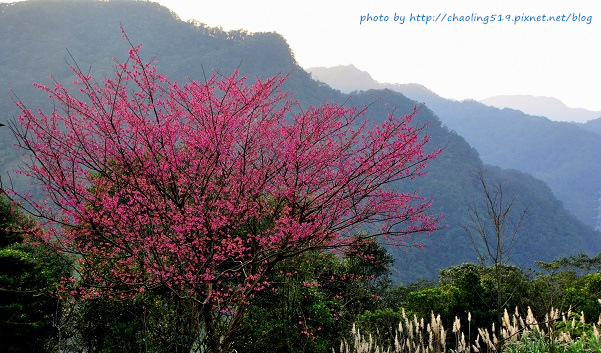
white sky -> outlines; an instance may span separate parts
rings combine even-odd
[[[400,0],[300,0],[295,2],[283,0],[217,0],[203,1],[181,0],[157,0],[178,14],[182,20],[195,19],[210,26],[219,26],[226,30],[245,29],[253,32],[274,31],[283,35],[292,49],[299,64],[304,67],[354,64],[357,68],[369,72],[376,81],[398,83],[420,83],[446,98],[463,99],[467,98],[480,99],[503,94],[525,94],[556,97],[569,106],[601,111],[601,0],[428,0],[411,2]],[[410,13],[437,16],[501,15],[504,21],[485,24],[481,22],[409,22]],[[515,15],[541,15],[566,16],[577,15],[592,16],[590,25],[584,21],[550,22],[512,22]],[[388,22],[369,22],[360,24],[360,16],[369,14],[389,16]],[[407,16],[404,25],[394,21],[394,15]],[[513,17],[510,21],[505,19],[508,14]]]
[[[252,31],[274,31],[283,35],[291,47],[299,64],[304,67],[354,64],[359,69],[367,71],[379,82],[408,83],[420,83],[446,98],[462,99],[466,98],[481,99],[500,94],[526,94],[556,97],[569,106],[601,111],[601,0],[457,0],[429,0],[412,2],[399,0],[376,0],[372,1],[306,0],[301,1],[269,0],[250,1],[240,0],[202,1],[178,0],[158,0],[185,20],[193,18],[211,26],[220,26],[226,30],[243,28]],[[580,14],[593,17],[591,22],[523,22],[515,24],[507,21],[484,24],[471,22],[441,23],[408,22],[410,13],[433,15],[488,15],[561,15]],[[372,22],[360,24],[360,15],[389,15],[388,22]],[[407,16],[404,24],[394,23],[394,14]]]

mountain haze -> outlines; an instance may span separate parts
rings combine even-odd
[[[502,109],[507,108],[518,110],[530,115],[540,116],[544,116],[556,121],[570,121],[583,123],[593,119],[601,118],[601,111],[593,111],[581,108],[571,108],[567,106],[562,102],[556,98],[551,97],[524,95],[500,95],[487,98],[479,102]]]
[[[476,171],[483,170],[491,184],[501,183],[506,187],[508,199],[515,197],[517,210],[530,204],[522,241],[511,257],[514,263],[523,266],[534,266],[534,260],[549,261],[557,257],[583,253],[593,254],[601,250],[600,234],[567,212],[553,194],[560,194],[543,182],[526,173],[483,164],[480,155],[488,163],[493,164],[491,156],[498,152],[497,159],[502,160],[505,150],[488,151],[481,140],[498,140],[500,148],[502,139],[484,130],[499,129],[505,134],[516,133],[504,125],[516,123],[502,115],[495,124],[495,118],[483,116],[484,112],[500,111],[475,102],[466,104],[444,100],[422,86],[416,85],[392,85],[387,89],[370,89],[369,85],[351,97],[314,79],[297,64],[284,38],[276,33],[248,33],[244,31],[227,32],[206,26],[199,22],[184,22],[168,9],[152,2],[114,1],[30,1],[0,5],[0,33],[4,34],[0,47],[0,108],[5,118],[14,119],[18,113],[10,97],[9,88],[31,108],[48,108],[48,100],[32,86],[32,82],[50,83],[49,76],[67,85],[74,77],[64,63],[72,55],[80,67],[89,68],[96,78],[111,73],[113,55],[123,61],[129,46],[121,37],[120,24],[134,44],[143,43],[142,55],[149,60],[156,57],[158,69],[172,80],[203,79],[214,68],[227,75],[240,68],[241,73],[250,77],[267,77],[281,72],[289,75],[284,88],[293,93],[303,106],[320,104],[325,101],[357,106],[370,105],[367,117],[375,122],[383,118],[393,106],[405,113],[410,113],[415,105],[426,102],[417,115],[416,124],[429,124],[430,149],[443,148],[443,153],[429,165],[427,176],[397,186],[407,190],[420,189],[423,196],[433,200],[432,213],[445,215],[441,221],[442,229],[428,237],[416,235],[415,242],[426,245],[425,250],[409,249],[390,249],[395,257],[395,280],[407,283],[420,278],[435,279],[438,269],[468,261],[476,261],[470,242],[461,227],[467,223],[467,205],[481,198]],[[19,151],[13,147],[14,139],[9,129],[0,129],[0,169],[4,181],[7,172],[19,166]],[[575,132],[586,131],[586,148],[596,134],[570,123]],[[539,128],[536,122],[547,119],[529,117],[522,114],[518,119],[533,120],[533,129]],[[27,181],[13,174],[13,181],[21,188],[26,187]],[[369,75],[357,75],[357,84],[369,82]],[[479,120],[461,112],[476,109]],[[470,124],[476,127],[474,135],[469,133]],[[579,177],[572,180],[583,180],[581,187],[590,182]],[[568,149],[567,159],[576,162]],[[595,169],[590,168],[591,177],[597,177]],[[457,123],[441,109],[456,117]],[[409,98],[398,92],[403,89]],[[468,141],[462,136],[467,131]],[[539,161],[543,168],[547,162]]]
[[[344,93],[349,93],[358,90],[364,90],[380,88],[380,84],[372,78],[368,72],[357,69],[354,65],[350,64],[351,65],[341,65],[327,68],[321,67],[316,67],[305,69],[310,73],[313,78],[326,83],[332,87],[339,90]]]
[[[601,144],[599,120],[593,120],[585,124],[552,121],[545,117],[529,115],[517,110],[507,108],[503,109],[495,108],[473,100],[458,101],[442,98],[424,87],[413,84],[377,84],[377,87],[385,87],[401,93],[414,100],[426,103],[447,127],[457,132],[476,148],[484,162],[506,168],[517,169],[531,174],[547,183],[553,192],[576,217],[593,227],[597,224],[599,197],[601,190]],[[331,71],[342,74],[330,82],[335,87],[339,87],[347,78],[357,74],[348,66],[344,74],[338,68]],[[316,75],[328,69],[312,71],[315,78],[326,80],[327,76]]]
[[[556,98],[550,97],[526,95],[499,95],[480,100],[484,104],[501,109],[508,108],[521,111],[529,115],[546,117],[554,121],[566,121],[584,123],[590,120],[601,118],[601,111],[593,111],[586,109],[569,107]],[[360,90],[387,88],[403,92],[418,89],[432,92],[420,84],[401,84],[377,82],[368,72],[358,69],[353,64],[329,67],[311,67],[306,69],[314,79],[321,81],[345,93]]]

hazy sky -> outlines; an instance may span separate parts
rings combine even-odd
[[[367,71],[379,82],[408,83],[420,83],[446,98],[463,99],[467,98],[480,99],[503,94],[525,94],[556,97],[569,106],[601,111],[601,0],[429,0],[411,2],[404,0],[306,0],[298,1],[274,0],[218,0],[202,1],[180,0],[159,0],[159,2],[177,13],[182,20],[195,19],[210,26],[221,26],[224,30],[245,29],[252,31],[274,31],[283,35],[292,49],[299,64],[304,67],[354,64],[357,68]],[[524,15],[529,19],[557,17],[567,20],[548,22],[524,21]],[[385,21],[360,23],[361,17],[369,14]],[[405,19],[403,24],[395,20],[395,15]],[[470,21],[458,21],[462,18],[469,17]],[[480,20],[472,21],[475,16],[481,16]],[[487,15],[489,23],[484,24]]]
[[[398,0],[379,0],[371,1],[305,0],[296,2],[277,0],[230,0],[212,1],[160,0],[159,2],[177,13],[182,20],[196,19],[210,26],[220,26],[226,30],[242,28],[251,31],[274,31],[283,35],[291,47],[299,64],[304,67],[354,64],[359,69],[367,71],[378,81],[400,83],[421,83],[444,97],[459,99],[470,98],[481,99],[500,94],[526,94],[556,97],[569,106],[601,111],[601,1],[595,0],[479,0],[469,1],[429,0],[418,2]],[[569,21],[549,22],[520,21],[514,24],[515,16],[564,16]],[[389,15],[388,22],[360,22],[361,16]],[[471,18],[472,14],[483,17],[481,21],[448,22],[448,18],[467,16]],[[432,20],[426,24],[427,17],[415,17],[421,21],[410,21],[411,14],[432,16]],[[406,18],[403,24],[394,21],[395,14]],[[489,24],[482,23],[488,14]],[[495,15],[495,22],[491,22],[491,15]],[[438,22],[433,20],[440,15]]]

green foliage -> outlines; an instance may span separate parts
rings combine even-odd
[[[494,268],[467,263],[439,271],[439,282],[428,287],[412,290],[407,293],[403,301],[396,303],[397,308],[402,307],[411,315],[415,314],[419,317],[429,317],[432,312],[441,315],[442,321],[446,326],[451,325],[456,317],[467,318],[469,312],[471,314],[473,325],[477,327],[487,327],[496,320],[497,315],[496,310],[496,281],[494,277]],[[517,307],[526,309],[533,301],[528,294],[528,288],[529,280],[521,270],[514,266],[503,266],[501,271],[503,279],[501,291],[503,303],[510,308]]]
[[[143,346],[139,340],[145,336],[141,335],[143,312],[129,301],[95,299],[93,300],[72,303],[70,308],[73,312],[69,323],[70,333],[69,348],[75,351],[79,349],[91,352],[106,353],[110,352],[123,353],[143,352]]]
[[[584,273],[597,272],[601,271],[601,253],[591,257],[585,254],[578,254],[573,256],[565,257],[550,262],[536,261],[538,267],[547,272],[552,273],[559,271],[572,271],[578,273]]]
[[[589,353],[601,351],[601,342],[599,339],[599,333],[596,327],[591,324],[583,323],[577,321],[574,327],[569,322],[567,326],[560,322],[558,325],[561,328],[551,337],[547,334],[534,330],[521,335],[521,339],[510,343],[505,346],[503,352],[508,353],[565,353],[569,352],[576,353]]]
[[[64,318],[61,323],[63,327],[65,339],[62,345],[67,350],[77,352],[117,353],[154,352],[172,352],[177,353],[190,352],[200,334],[200,328],[197,304],[190,301],[177,300],[172,293],[157,291],[142,294],[135,299],[121,299],[101,298],[72,302],[66,305]]]
[[[57,297],[52,294],[55,282],[68,273],[68,266],[59,257],[48,253],[42,248],[34,248],[30,245],[23,242],[23,234],[34,224],[16,211],[4,197],[0,195],[0,352],[50,352],[56,343],[58,335],[55,324],[59,317],[61,305]]]
[[[574,311],[583,313],[585,317],[592,319],[598,319],[601,308],[601,305],[598,301],[601,296],[601,273],[595,273],[586,275],[580,278],[575,283],[563,289],[564,295],[564,302],[562,306],[568,305]]]
[[[274,269],[272,286],[266,289],[255,297],[256,305],[249,308],[234,348],[240,352],[329,352],[338,345],[341,338],[349,334],[353,322],[359,314],[377,307],[379,302],[377,293],[388,283],[387,279],[388,269],[391,259],[384,249],[372,240],[347,248],[341,258],[333,254],[317,251],[294,258],[280,264]]]
[[[396,311],[390,308],[380,309],[373,311],[367,310],[356,318],[356,326],[360,328],[363,332],[369,333],[372,337],[385,346],[391,346],[394,342],[393,340],[397,331],[398,326],[402,322],[403,318],[401,311]]]
[[[553,268],[553,273],[531,277],[515,266],[502,266],[503,281],[502,296],[510,315],[504,315],[500,336],[503,343],[501,352],[597,352],[600,347],[598,321],[601,307],[599,296],[601,273],[579,275],[573,270],[560,271],[560,267]],[[440,271],[439,282],[435,284],[417,285],[410,289],[400,286],[388,290],[395,292],[394,298],[398,298],[397,306],[366,312],[357,317],[356,324],[363,338],[359,341],[355,332],[354,342],[363,342],[366,346],[352,351],[346,348],[345,352],[371,352],[392,347],[394,352],[416,351],[395,345],[395,338],[407,334],[407,330],[400,329],[399,323],[405,325],[407,320],[421,323],[423,319],[433,322],[434,315],[441,318],[440,323],[447,329],[446,346],[442,351],[457,352],[467,352],[470,345],[476,345],[479,351],[494,351],[498,346],[492,338],[491,324],[497,322],[495,276],[495,268],[472,264],[464,264]],[[554,308],[544,311],[541,306],[537,306],[540,301],[547,302],[549,297],[555,297],[555,303],[567,302],[574,305],[558,310]],[[367,337],[375,342],[368,351]],[[421,341],[420,337],[413,336],[413,340]],[[582,255],[573,258],[582,259]],[[543,283],[549,284],[544,288]]]
[[[536,262],[543,271],[531,281],[532,296],[536,295],[538,299],[532,306],[536,313],[544,312],[554,308],[565,311],[581,312],[590,320],[596,320],[601,312],[601,305],[598,300],[601,296],[601,273],[597,272],[601,255],[591,257],[581,254],[567,258],[563,258],[550,262]]]

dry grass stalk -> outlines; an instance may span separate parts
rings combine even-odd
[[[535,319],[532,310],[528,307],[526,318],[521,317],[517,307],[511,317],[505,309],[502,322],[501,338],[496,336],[494,322],[491,329],[477,328],[478,336],[472,344],[469,339],[471,332],[471,313],[468,313],[468,325],[469,333],[467,342],[461,327],[460,319],[456,316],[453,323],[452,332],[455,337],[455,348],[450,351],[454,353],[489,352],[495,352],[501,342],[508,345],[518,345],[526,339],[534,334],[550,341],[552,345],[565,345],[573,341],[570,332],[564,330],[557,333],[555,324],[562,321],[565,327],[576,327],[577,321],[569,310],[566,314],[553,308],[545,317],[545,321],[541,324]],[[385,348],[370,334],[366,336],[353,325],[354,344],[350,345],[344,340],[340,346],[340,353],[441,353],[446,352],[447,331],[444,329],[440,315],[431,314],[430,322],[426,324],[423,318],[419,319],[414,315],[411,319],[402,309],[402,317],[390,346]],[[597,326],[601,324],[601,315],[597,324],[592,324],[592,334],[598,343],[600,334]],[[581,313],[578,322],[581,326],[585,324],[584,314]],[[568,321],[571,316],[572,320]]]

